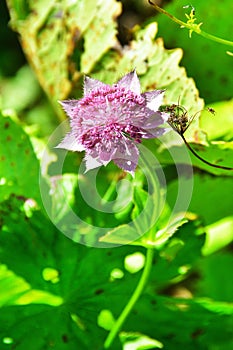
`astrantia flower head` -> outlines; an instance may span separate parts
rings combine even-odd
[[[79,100],[66,100],[61,102],[65,111],[70,118],[71,131],[66,135],[64,139],[57,147],[73,151],[86,151],[86,169],[89,170],[103,165],[107,165],[111,160],[122,169],[133,174],[138,162],[139,153],[137,145],[141,142],[143,138],[153,138],[157,137],[165,132],[165,128],[160,127],[168,118],[167,114],[159,111],[158,109],[162,101],[164,90],[156,90],[140,94],[140,83],[137,74],[133,71],[125,76],[115,84],[111,86],[89,77],[85,77],[84,84],[84,97]]]

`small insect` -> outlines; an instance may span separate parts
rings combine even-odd
[[[216,112],[212,107],[208,107],[207,109],[211,114],[215,115],[216,113]]]

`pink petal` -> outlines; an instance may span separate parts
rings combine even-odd
[[[78,143],[74,133],[70,132],[64,138],[55,148],[59,148],[66,149],[72,151],[81,151],[85,150],[85,149],[82,144],[80,144]]]
[[[97,157],[93,157],[91,153],[87,153],[85,157],[86,167],[86,172],[93,169],[100,167],[103,165],[105,166],[112,160],[106,161],[101,160],[97,155]]]
[[[79,100],[65,100],[61,101],[58,101],[62,106],[64,110],[67,114],[68,116],[72,118],[74,115],[74,110],[77,105],[78,101]]]
[[[84,79],[84,96],[88,95],[91,91],[95,89],[100,88],[107,85],[108,84],[105,84],[100,81],[93,78],[91,78],[87,76],[85,76]]]
[[[147,103],[147,107],[154,111],[158,111],[158,110],[162,103],[163,99],[163,95],[165,90],[157,90],[148,92],[142,94],[142,96],[146,98]]]
[[[141,88],[140,87],[140,82],[136,72],[136,70],[133,71],[127,74],[121,79],[117,82],[117,85],[125,88],[134,92],[134,93],[139,95],[140,93]]]
[[[145,130],[149,129],[150,132],[150,129],[153,129],[166,122],[169,116],[168,114],[164,113],[158,111],[152,115],[147,119],[145,121],[143,125],[140,126]]]
[[[108,162],[112,160],[113,158],[113,156],[116,151],[116,149],[114,149],[114,148],[109,151],[105,151],[107,150],[103,147],[102,148],[99,155],[100,160],[104,162]]]
[[[86,169],[85,173],[86,172],[93,169],[97,168],[103,165],[98,159],[99,158],[93,158],[90,154],[86,154],[85,159]]]
[[[114,163],[119,167],[125,171],[131,173],[131,175],[134,175],[135,170],[137,165],[137,163],[135,163],[132,161],[128,161],[124,159],[114,159]]]
[[[152,138],[156,138],[162,135],[171,130],[171,128],[166,128],[158,127],[156,128],[147,130],[143,130],[143,129],[141,130],[145,132],[144,133],[142,137],[146,139]]]
[[[113,158],[114,163],[124,170],[133,174],[137,165],[138,161],[139,153],[138,149],[134,143],[130,140],[123,140],[119,145],[119,146]]]

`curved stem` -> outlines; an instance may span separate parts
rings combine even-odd
[[[224,45],[233,46],[233,42],[228,40],[224,39],[218,37],[203,31],[202,31],[198,25],[192,25],[184,22],[180,20],[155,4],[150,0],[148,0],[149,4],[151,5],[159,12],[166,15],[176,23],[183,27],[185,27],[190,30],[206,38]]]
[[[188,149],[191,151],[194,156],[206,164],[212,167],[218,168],[226,170],[233,170],[233,168],[231,167],[224,166],[211,163],[208,161],[204,159],[199,155],[194,150],[186,140],[183,134],[180,134],[180,135]]]
[[[145,264],[143,272],[136,288],[132,295],[127,304],[113,326],[104,344],[104,349],[109,349],[116,336],[120,330],[124,322],[142,293],[147,282],[149,275],[150,274],[152,265],[154,253],[154,249],[152,248],[148,248],[147,251]]]

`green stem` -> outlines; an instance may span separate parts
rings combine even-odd
[[[113,326],[104,344],[104,349],[109,349],[114,340],[121,328],[127,317],[133,308],[135,304],[141,295],[144,289],[151,271],[152,263],[153,262],[154,250],[153,248],[148,248],[147,251],[145,264],[143,272],[136,288],[127,304]]]
[[[184,22],[180,20],[155,4],[150,0],[148,0],[149,4],[150,4],[159,12],[166,15],[176,23],[183,27],[185,27],[190,30],[206,38],[219,43],[222,44],[226,45],[233,46],[233,42],[228,40],[223,39],[208,33],[201,30],[199,26],[198,28],[197,25],[192,25]]]
[[[117,181],[115,180],[113,180],[103,196],[101,202],[103,204],[105,204],[105,202],[109,201],[114,193],[115,193],[116,189]]]
[[[189,149],[194,156],[204,163],[212,167],[213,167],[226,170],[231,170],[232,172],[233,168],[233,167],[229,167],[227,166],[214,164],[208,161],[203,158],[198,154],[196,152],[190,145],[186,140],[183,134],[179,134],[183,140],[188,149]]]

